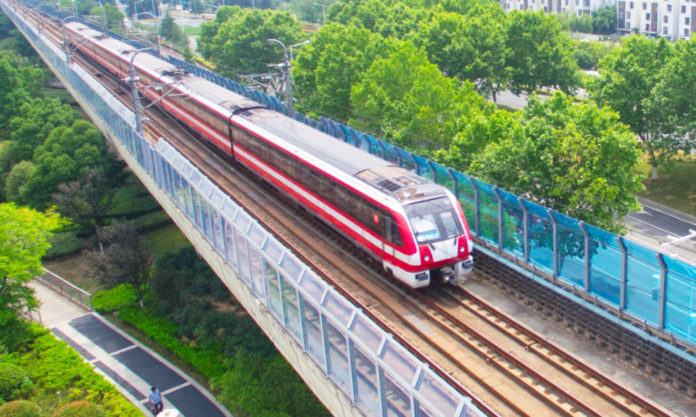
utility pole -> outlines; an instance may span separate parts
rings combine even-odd
[[[285,80],[284,82],[285,86],[286,104],[291,112],[293,109],[292,86],[290,85],[292,84],[290,72],[290,64],[286,47],[280,40],[271,38],[272,39],[267,39],[267,42],[277,43],[283,48],[284,54],[284,60],[283,64],[282,64],[285,76]]]

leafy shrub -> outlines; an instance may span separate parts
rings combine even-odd
[[[86,401],[74,401],[61,407],[54,412],[53,417],[105,417],[105,412],[101,407],[93,403]]]
[[[54,393],[60,391],[63,399],[69,401],[85,400],[102,406],[106,416],[121,417],[129,417],[142,416],[141,412],[132,404],[127,401],[116,389],[100,375],[94,372],[91,366],[83,361],[81,357],[64,342],[58,340],[46,330],[37,326],[36,331],[37,337],[20,351],[9,354],[5,360],[24,369],[32,380],[37,388],[34,392],[37,397],[36,401],[40,403],[54,406],[58,402]]]
[[[144,333],[150,338],[169,350],[177,356],[187,362],[203,375],[210,378],[221,374],[224,370],[221,365],[226,357],[221,352],[203,347],[197,347],[183,342],[176,336],[177,328],[175,324],[168,320],[163,318],[153,316],[151,312],[146,309],[132,308],[127,308],[119,311],[119,318],[132,325]]]
[[[60,232],[53,235],[49,240],[51,246],[44,257],[48,259],[66,255],[78,252],[85,248],[85,240],[78,237],[76,231],[68,231],[64,232]]]
[[[29,391],[34,387],[31,380],[23,370],[17,366],[10,363],[0,363],[0,398],[3,402],[12,400],[16,398],[20,395]]]
[[[94,295],[92,300],[94,309],[101,313],[107,313],[122,309],[134,305],[137,301],[137,297],[131,286],[127,284],[121,284],[109,290],[100,292]]]
[[[109,211],[107,215],[117,217],[126,217],[131,218],[138,215],[160,210],[160,207],[156,200],[151,196],[147,190],[138,180],[131,184],[120,188],[115,192],[113,200],[113,206]]]
[[[30,401],[22,400],[17,400],[0,405],[0,417],[41,417],[42,413],[40,407],[35,403]]]
[[[160,228],[169,224],[171,224],[171,220],[166,212],[159,210],[149,214],[143,215],[133,219],[132,222],[134,226],[139,233],[142,233]]]

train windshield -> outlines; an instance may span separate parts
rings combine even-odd
[[[415,234],[416,240],[418,244],[425,244],[450,239],[463,234],[463,228],[456,211],[449,198],[443,197],[435,199],[416,203],[405,206],[405,210]]]

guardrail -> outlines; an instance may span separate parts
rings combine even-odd
[[[44,268],[45,273],[36,277],[37,280],[78,304],[88,310],[93,310],[92,301],[92,295],[88,292],[74,285],[53,272]]]

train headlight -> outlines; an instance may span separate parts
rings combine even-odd
[[[430,262],[431,258],[430,255],[425,255],[423,259],[424,259],[425,262]]]
[[[459,248],[459,252],[462,254],[464,254],[466,251],[466,247],[464,246],[460,246]]]

